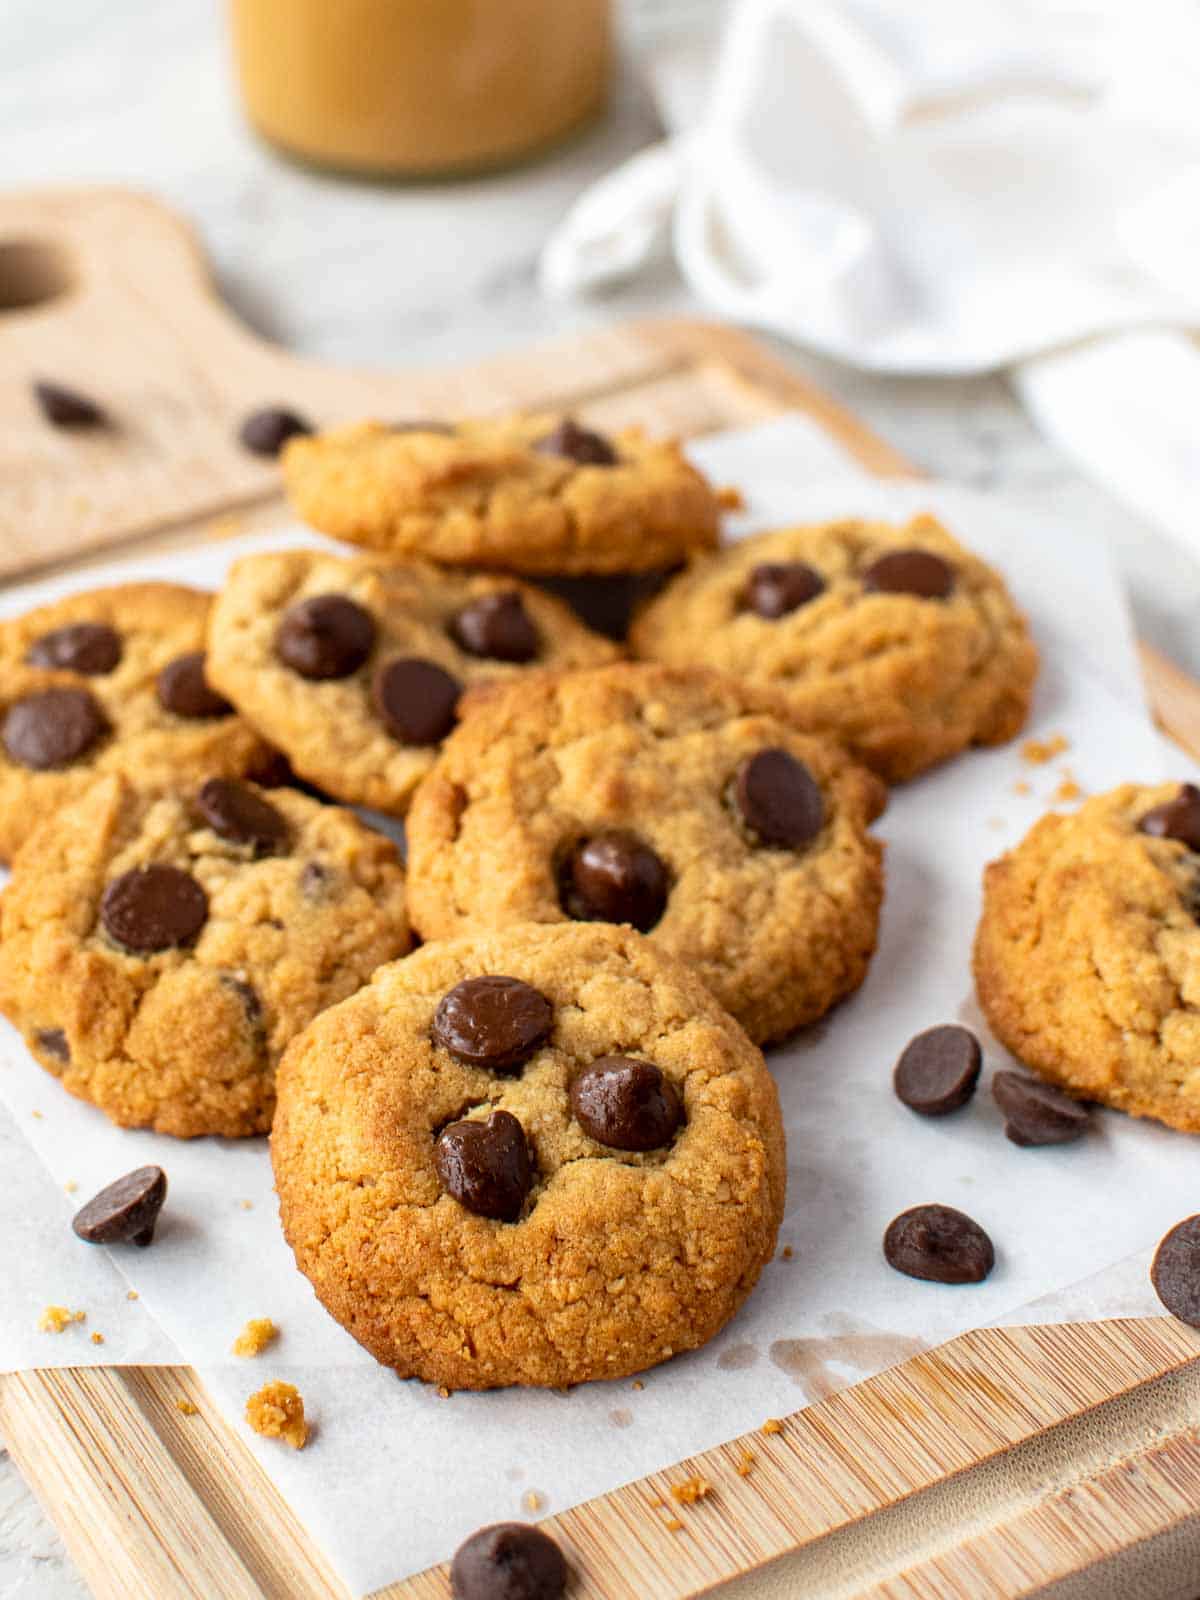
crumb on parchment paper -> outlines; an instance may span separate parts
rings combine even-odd
[[[303,1399],[294,1385],[280,1380],[274,1380],[267,1383],[247,1399],[245,1410],[246,1421],[255,1432],[264,1437],[281,1438],[293,1449],[303,1449],[308,1442],[309,1430],[305,1416]]]
[[[90,1336],[90,1342],[94,1345],[103,1345],[105,1341],[104,1335],[98,1331],[93,1331]]]
[[[1074,802],[1082,798],[1084,792],[1069,770],[1064,769],[1059,782],[1051,797],[1052,801],[1058,803]]]
[[[546,1503],[545,1496],[535,1489],[530,1489],[523,1495],[521,1503],[524,1509],[530,1513],[535,1513],[544,1507]]]
[[[80,1323],[86,1321],[86,1313],[82,1310],[72,1311],[63,1305],[52,1304],[45,1307],[39,1318],[38,1327],[41,1332],[60,1334],[71,1324]]]
[[[745,509],[746,501],[741,489],[732,485],[718,487],[717,494],[718,505],[725,511],[740,511]]]
[[[232,1347],[232,1353],[240,1357],[256,1357],[276,1339],[279,1331],[275,1323],[267,1317],[249,1319],[235,1340]]]
[[[135,1301],[139,1299],[138,1291],[130,1288],[127,1292],[126,1297],[128,1301]]]
[[[1022,744],[1020,752],[1022,759],[1033,765],[1043,765],[1049,763],[1056,756],[1070,748],[1069,742],[1065,735],[1058,733],[1050,736],[1046,740],[1029,739]]]

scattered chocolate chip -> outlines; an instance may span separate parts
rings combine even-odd
[[[289,841],[289,826],[279,810],[247,784],[231,779],[214,778],[206,781],[197,795],[196,806],[201,816],[220,837],[235,844],[251,846],[256,855],[280,852],[286,848]]]
[[[61,385],[39,380],[32,384],[34,396],[45,418],[54,426],[68,428],[91,428],[104,426],[108,419],[103,409],[88,397]]]
[[[988,1276],[994,1266],[994,1248],[988,1234],[974,1221],[955,1208],[930,1203],[910,1209],[896,1217],[885,1232],[883,1247],[886,1260],[894,1269],[911,1277],[947,1284],[978,1283]]]
[[[682,1108],[677,1091],[657,1066],[649,1062],[616,1054],[599,1058],[572,1080],[569,1097],[576,1118],[589,1137],[610,1148],[642,1152],[661,1148],[671,1141],[682,1120]]]
[[[670,886],[668,871],[656,853],[631,832],[613,830],[593,835],[577,844],[566,859],[561,876],[560,899],[566,913],[574,919],[626,923],[643,933],[657,925],[666,907]]]
[[[263,1006],[259,994],[249,982],[232,973],[223,973],[220,977],[221,984],[232,993],[236,995],[243,1009],[248,1024],[253,1031],[261,1030],[264,1018]]]
[[[940,1117],[962,1108],[974,1094],[982,1064],[982,1053],[978,1040],[968,1029],[957,1025],[941,1025],[924,1031],[913,1038],[902,1053],[894,1069],[893,1084],[896,1095],[906,1106],[924,1116]]]
[[[169,712],[186,719],[201,719],[223,717],[233,713],[234,707],[208,685],[205,675],[205,652],[193,652],[175,658],[159,672],[156,688],[160,705]]]
[[[461,1061],[503,1075],[514,1073],[547,1040],[553,1025],[553,1009],[548,999],[538,990],[514,977],[491,975],[463,980],[446,994],[437,1007],[431,1030],[433,1041]]]
[[[69,1045],[65,1032],[59,1028],[40,1029],[35,1035],[36,1046],[44,1053],[54,1059],[68,1064],[71,1058]]]
[[[328,897],[333,879],[333,874],[326,866],[317,861],[308,861],[301,871],[299,882],[301,893],[310,900],[319,901]]]
[[[563,420],[556,428],[533,444],[532,448],[538,453],[565,457],[580,465],[608,467],[616,465],[619,458],[611,442],[603,434],[582,428],[573,419]]]
[[[122,654],[121,638],[111,626],[101,623],[80,622],[57,628],[35,640],[27,653],[26,660],[29,664],[44,668],[69,670],[85,675],[103,675],[109,673],[119,664]]]
[[[1,737],[6,751],[13,761],[32,770],[51,770],[68,766],[88,752],[109,730],[110,725],[104,712],[90,692],[81,688],[52,688],[27,695],[10,704],[4,719]]]
[[[455,678],[434,663],[421,658],[405,657],[381,662],[375,673],[372,685],[373,704],[388,733],[401,744],[427,746],[439,743],[453,728],[462,687]]]
[[[1191,851],[1200,852],[1200,789],[1189,783],[1181,784],[1177,797],[1145,813],[1139,823],[1139,831],[1149,835],[1181,842]]]
[[[450,625],[451,635],[461,648],[474,656],[524,664],[536,657],[539,647],[538,633],[527,612],[521,595],[514,590],[483,595],[469,604],[455,616]]]
[[[946,599],[953,590],[955,579],[953,569],[938,555],[919,549],[892,550],[879,557],[862,575],[864,589],[874,592],[910,594],[923,599]]]
[[[815,839],[824,825],[824,805],[820,788],[804,765],[783,749],[767,748],[742,761],[735,775],[733,793],[737,809],[746,827],[762,844],[801,850]]]
[[[1156,1293],[1169,1313],[1191,1326],[1200,1328],[1200,1213],[1178,1223],[1161,1240],[1152,1263],[1150,1275]]]
[[[449,1124],[438,1136],[435,1148],[435,1166],[444,1189],[470,1212],[509,1223],[517,1220],[533,1182],[533,1166],[524,1130],[515,1116],[503,1110],[494,1110],[485,1121],[465,1120]]]
[[[284,408],[266,407],[251,413],[240,426],[238,437],[243,447],[256,454],[271,457],[278,456],[286,442],[296,435],[311,435],[314,429],[306,420],[294,412]]]
[[[376,624],[370,613],[348,597],[338,594],[323,594],[306,599],[291,607],[283,617],[276,638],[276,654],[283,663],[304,678],[317,681],[346,678],[359,669],[370,655],[376,636]]]
[[[1026,1147],[1062,1144],[1076,1140],[1086,1132],[1090,1121],[1089,1110],[1054,1086],[1013,1071],[1002,1070],[994,1073],[992,1080],[993,1097],[1006,1118],[1005,1135],[1015,1144]]]
[[[167,1194],[167,1178],[162,1168],[152,1165],[134,1170],[105,1187],[77,1212],[72,1223],[74,1233],[85,1242],[104,1245],[129,1242],[144,1248],[152,1242],[156,1224]]]
[[[454,1600],[559,1600],[566,1588],[568,1569],[561,1551],[550,1537],[534,1526],[517,1523],[502,1523],[479,1530],[460,1546],[451,1564],[451,1589]]]
[[[208,898],[202,886],[187,872],[167,864],[152,864],[127,871],[109,883],[102,896],[100,914],[104,928],[114,943],[134,953],[147,953],[190,944],[204,927],[208,912]]]
[[[777,620],[811,601],[821,594],[826,586],[822,575],[806,562],[762,563],[752,568],[746,594],[748,606],[764,619]]]

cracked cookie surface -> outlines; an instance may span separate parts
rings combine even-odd
[[[997,744],[1014,737],[1027,717],[1038,654],[999,574],[961,545],[931,516],[918,516],[903,526],[853,520],[785,529],[741,540],[681,574],[635,619],[630,638],[634,654],[678,665],[698,663],[775,687],[807,726],[834,734],[888,782],[902,781],[974,744]]]
[[[0,910],[0,1007],[21,1031],[36,1059],[72,1093],[97,1105],[116,1123],[182,1136],[256,1134],[269,1129],[274,1101],[274,1069],[286,1044],[319,1010],[352,994],[378,966],[409,948],[403,872],[392,844],[344,810],[319,804],[293,791],[226,782],[154,796],[114,776],[96,779],[86,794],[35,831],[19,853]]]
[[[693,975],[630,930],[601,925],[521,926],[426,946],[384,969],[354,998],[322,1014],[290,1047],[281,1066],[272,1156],[285,1235],[324,1305],[377,1359],[403,1374],[456,1388],[565,1384],[632,1374],[709,1340],[738,1309],[771,1256],[784,1200],[785,1162],[777,1094],[760,1054]],[[682,1122],[653,1150],[614,1149],[587,1134],[573,1108],[572,1086],[603,1057],[632,1056],[670,1084],[682,1105]],[[503,1112],[528,1147],[529,1174],[517,1221],[475,1213],[445,1188],[438,1146],[449,1125],[479,1124]],[[500,1071],[460,1060],[446,1045],[446,996],[482,976],[505,977],[541,996],[547,1010],[528,1032],[521,1061]]]
[[[1087,801],[1073,814],[1048,814],[1015,848],[985,869],[983,910],[976,937],[973,966],[980,1003],[996,1036],[1025,1064],[1074,1095],[1187,1131],[1200,1132],[1200,885],[1200,796],[1194,796],[1192,842],[1147,831],[1182,796],[1180,785],[1125,786]]]

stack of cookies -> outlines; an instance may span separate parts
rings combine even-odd
[[[368,425],[288,443],[282,468],[295,507],[319,529],[367,553],[292,550],[239,560],[216,599],[162,583],[84,593],[0,627],[0,851],[13,862],[0,943],[0,1002],[44,1067],[119,1123],[182,1136],[272,1134],[283,1230],[323,1303],[385,1364],[450,1387],[569,1383],[631,1373],[708,1340],[739,1308],[773,1251],[784,1202],[785,1154],[777,1094],[759,1048],[812,1023],[862,983],[874,948],[884,887],[882,847],[869,831],[894,783],[968,748],[1008,739],[1023,725],[1037,656],[1000,578],[927,516],[900,527],[855,521],[783,530],[717,549],[720,497],[673,444],[596,433],[566,418],[518,418],[449,425]],[[655,589],[620,642],[593,630],[560,594]],[[407,873],[393,844],[350,806],[407,819]]]

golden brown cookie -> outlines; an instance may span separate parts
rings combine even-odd
[[[281,1066],[272,1155],[284,1232],[323,1305],[380,1361],[407,1375],[455,1388],[482,1389],[514,1383],[555,1386],[632,1374],[707,1341],[734,1315],[771,1257],[784,1202],[785,1155],[776,1091],[760,1055],[696,977],[629,929],[573,924],[555,927],[524,925],[427,946],[379,971],[367,989],[324,1014],[290,1047]]]
[[[1027,1065],[1071,1094],[1191,1132],[1200,1129],[1200,790],[1175,784],[1146,787],[1129,784],[1087,801],[1073,814],[1050,814],[1039,821],[1021,843],[985,870],[983,910],[975,942],[974,969],[980,1003],[996,1036]]]
[[[95,779],[85,794],[35,830],[18,854],[0,909],[0,1007],[22,1032],[35,1058],[73,1093],[99,1106],[114,1122],[181,1136],[259,1134],[269,1129],[274,1101],[274,1069],[285,1045],[318,1011],[352,994],[376,968],[409,949],[403,873],[392,844],[345,810],[321,805],[289,789],[266,791],[237,780],[217,779],[162,795],[147,794],[116,775]]]
[[[9,860],[36,822],[80,795],[97,774],[122,773],[149,790],[214,775],[239,775],[257,770],[268,755],[261,741],[208,684],[203,653],[211,599],[207,594],[167,583],[138,583],[75,594],[0,625],[0,859]]]
[[[586,629],[560,601],[508,579],[441,571],[425,566],[296,550],[247,557],[235,564],[215,608],[209,638],[209,668],[213,681],[287,758],[298,774],[339,799],[402,815],[415,786],[434,761],[437,747],[454,726],[462,688],[490,679],[587,666],[613,660],[617,647]]]
[[[498,689],[478,698],[418,791],[408,817],[410,913],[424,938],[441,938],[515,921],[595,920],[628,923],[698,972],[712,992],[758,1042],[775,1040],[814,1020],[861,983],[875,945],[883,886],[882,849],[866,825],[883,808],[884,786],[827,739],[798,731],[783,705],[759,689],[703,671],[626,664]]]
[[[633,428],[609,438],[550,415],[464,421],[453,427],[362,424],[290,442],[283,455],[284,486],[298,514],[324,533],[375,549],[439,563],[531,575],[642,572],[668,567],[717,543],[720,508],[715,492],[673,441],[652,441]]]
[[[630,637],[633,653],[677,665],[699,663],[775,687],[807,726],[838,735],[858,757],[889,781],[902,781],[971,745],[1000,743],[1014,736],[1026,719],[1037,663],[1036,650],[999,574],[958,543],[930,516],[918,516],[904,526],[853,520],[786,529],[745,539],[683,573],[636,619]]]

